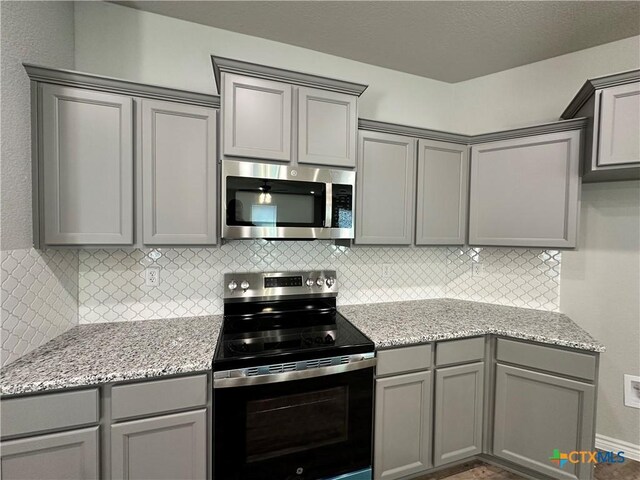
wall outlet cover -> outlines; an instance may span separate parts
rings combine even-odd
[[[160,285],[160,267],[149,267],[145,269],[145,286],[155,287]]]
[[[385,263],[387,264],[382,264],[382,277],[385,278],[391,277],[393,272],[392,271],[393,265],[391,264]]]
[[[640,376],[625,374],[624,377],[624,400],[625,406],[636,408],[640,408]]]
[[[485,276],[484,265],[481,263],[473,263],[472,266],[472,276],[477,277],[481,277]]]

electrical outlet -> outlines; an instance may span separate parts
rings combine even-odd
[[[145,269],[145,285],[147,286],[154,287],[159,286],[160,282],[160,267],[149,267]]]
[[[472,276],[477,277],[481,277],[485,276],[484,267],[485,266],[481,263],[473,263],[472,266]]]
[[[391,264],[382,264],[382,277],[385,278],[391,277],[393,265]]]
[[[624,400],[625,406],[636,408],[640,408],[640,376],[637,376],[625,374],[624,377]]]

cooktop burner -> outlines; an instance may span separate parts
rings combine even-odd
[[[298,272],[255,274],[227,274],[225,280],[228,290],[225,298],[223,327],[214,358],[213,366],[216,371],[370,352],[374,350],[373,343],[336,310],[337,289],[334,271],[321,272]]]

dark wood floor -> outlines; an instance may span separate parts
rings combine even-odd
[[[473,463],[464,464],[432,474],[420,477],[415,480],[520,480],[524,478],[516,474],[509,472],[498,467],[480,462],[471,462]],[[596,465],[594,480],[640,480],[640,462],[627,459],[622,464],[600,464]]]

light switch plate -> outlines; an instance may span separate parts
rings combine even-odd
[[[640,376],[625,374],[624,377],[624,400],[625,406],[636,408],[640,408]]]

